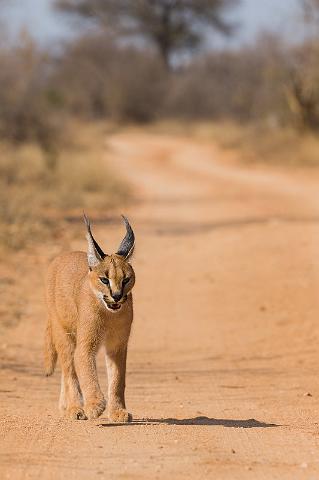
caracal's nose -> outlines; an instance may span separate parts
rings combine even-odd
[[[112,296],[113,300],[116,302],[120,301],[122,297],[122,293],[113,293]]]

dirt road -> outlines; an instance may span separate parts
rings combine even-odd
[[[72,423],[59,418],[57,410],[59,375],[47,379],[42,376],[41,351],[45,312],[41,287],[45,265],[55,251],[29,254],[27,261],[15,260],[15,270],[4,270],[4,282],[18,275],[23,286],[20,296],[26,303],[19,325],[6,331],[1,341],[1,419],[0,477],[14,479],[169,479],[319,479],[319,354],[318,350],[319,282],[319,191],[313,173],[301,175],[266,172],[237,167],[225,161],[214,146],[192,139],[132,131],[114,134],[108,141],[106,157],[135,187],[137,201],[127,213],[136,230],[137,248],[134,262],[138,279],[135,291],[136,315],[128,359],[127,404],[135,419],[132,425],[109,425],[104,417],[94,421]],[[115,248],[122,232],[122,225],[105,225],[100,217],[95,223],[96,236],[106,250]],[[85,248],[84,234],[71,248]],[[101,378],[105,374],[101,358]]]

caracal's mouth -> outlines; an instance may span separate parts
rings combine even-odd
[[[104,303],[107,309],[108,310],[112,312],[116,312],[120,310],[121,309],[123,304],[126,302],[127,298],[127,296],[124,296],[120,302],[115,302],[109,303],[106,298],[103,298]]]
[[[117,303],[106,303],[106,306],[108,310],[113,311],[117,311],[121,309],[122,305],[123,304]]]

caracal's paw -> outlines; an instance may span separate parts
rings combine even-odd
[[[94,402],[90,402],[85,405],[85,412],[88,419],[95,419],[99,417],[104,411],[106,407],[106,403],[105,399],[101,399],[101,400]]]
[[[81,407],[71,407],[66,410],[65,409],[64,416],[67,418],[71,420],[87,420],[87,417],[84,411]]]
[[[122,408],[109,408],[108,413],[108,417],[111,423],[127,423],[132,421],[132,414],[128,413],[126,409]]]

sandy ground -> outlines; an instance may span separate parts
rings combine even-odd
[[[114,134],[108,141],[106,157],[135,187],[137,201],[127,212],[136,231],[137,247],[134,263],[138,279],[135,291],[135,318],[128,359],[127,404],[134,417],[132,425],[109,425],[105,416],[95,421],[70,422],[60,418],[57,409],[59,373],[48,379],[42,376],[41,353],[45,314],[42,286],[45,268],[49,259],[61,247],[57,244],[49,250],[12,258],[10,266],[2,265],[2,287],[12,285],[10,298],[2,297],[2,310],[6,302],[17,310],[15,327],[1,329],[1,416],[0,477],[15,479],[87,479],[96,478],[119,479],[319,479],[319,380],[317,374],[319,362],[318,344],[319,242],[319,191],[313,170],[305,174],[264,171],[237,166],[225,160],[214,146],[192,139],[132,131]],[[94,232],[105,250],[114,250],[124,231],[120,223],[107,225],[102,218],[96,218]],[[85,249],[84,235],[70,246]],[[100,378],[106,377],[100,358]]]

